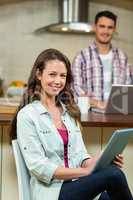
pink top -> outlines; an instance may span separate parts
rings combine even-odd
[[[67,129],[66,129],[61,128],[57,129],[63,141],[64,145],[64,161],[65,167],[69,167],[68,162],[68,133]]]

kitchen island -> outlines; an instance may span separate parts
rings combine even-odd
[[[87,148],[89,153],[93,155],[103,149],[104,147],[111,135],[114,130],[121,128],[133,127],[133,115],[114,115],[104,114],[89,112],[88,116],[84,117],[82,122],[83,130],[83,137]],[[0,185],[2,185],[0,192],[1,200],[18,200],[17,180],[16,173],[15,165],[13,155],[12,148],[9,142],[9,127],[12,119],[16,109],[14,106],[14,109],[4,109],[0,111]],[[132,159],[133,145],[133,141],[131,141],[126,148],[124,152],[125,162],[124,170],[127,176],[129,183],[130,186],[133,192],[133,177],[132,173],[133,163]]]

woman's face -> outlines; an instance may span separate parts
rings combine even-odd
[[[62,61],[56,60],[52,60],[47,62],[45,68],[42,73],[43,74],[38,74],[38,78],[41,82],[42,90],[42,94],[44,94],[48,96],[53,97],[57,96],[64,88],[66,83],[67,71],[67,69],[65,65]]]

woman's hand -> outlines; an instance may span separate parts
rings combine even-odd
[[[123,157],[120,153],[119,155],[117,155],[113,161],[114,164],[121,168],[122,168],[124,163],[123,161]]]
[[[100,153],[98,154],[97,155],[92,157],[93,158],[85,159],[87,160],[83,161],[82,166],[82,168],[84,168],[87,176],[88,175],[91,173],[95,166],[97,161],[99,158],[101,154]]]

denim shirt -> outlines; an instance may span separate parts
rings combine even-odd
[[[31,188],[32,200],[49,200],[58,200],[59,194],[63,181],[64,180],[52,179],[56,169],[60,166],[64,166],[64,147],[63,142],[59,134],[57,129],[54,124],[51,117],[46,108],[42,105],[40,101],[35,101],[27,105],[18,112],[17,121],[17,136],[18,142],[28,169],[31,175]],[[79,127],[73,118],[69,114],[64,104],[62,104],[63,112],[61,118],[64,124],[68,131],[68,157],[69,167],[72,168],[80,167],[83,160],[90,157],[85,147]]]

